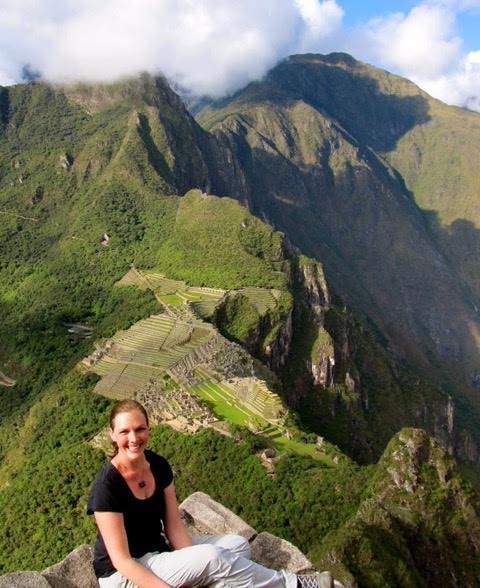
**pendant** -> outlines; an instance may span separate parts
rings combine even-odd
[[[138,481],[138,485],[140,488],[144,488],[146,486],[146,482],[143,480],[139,482]]]

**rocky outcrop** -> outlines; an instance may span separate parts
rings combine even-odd
[[[313,261],[302,261],[298,270],[298,279],[301,285],[301,294],[302,302],[305,306],[308,316],[308,321],[314,326],[313,341],[309,358],[307,358],[307,368],[310,373],[314,386],[330,387],[335,383],[336,343],[325,326],[326,314],[331,309],[331,296],[323,269],[321,264]]]
[[[325,312],[330,306],[330,295],[325,275],[322,266],[318,263],[313,262],[302,264],[301,269],[306,301],[312,312],[321,322]]]
[[[293,318],[293,309],[291,309],[286,317],[279,326],[275,337],[265,346],[263,353],[264,358],[273,371],[278,371],[283,367],[288,357],[292,340],[293,328],[292,322]]]
[[[196,492],[181,503],[180,508],[184,521],[192,534],[238,534],[249,540],[253,560],[273,569],[284,569],[294,573],[309,573],[313,571],[312,563],[293,545],[287,541],[265,532],[259,534],[239,517],[204,493]],[[93,570],[92,563],[93,549],[87,545],[82,545],[69,554],[63,561],[46,569],[42,572],[15,572],[0,577],[0,588],[99,588]],[[341,584],[335,581],[335,588],[341,588]]]
[[[453,459],[425,431],[418,429],[403,429],[392,439],[380,461],[375,475],[365,493],[365,498],[355,514],[344,527],[333,535],[322,557],[322,564],[327,567],[337,564],[337,569],[344,580],[350,574],[361,580],[361,585],[376,588],[387,586],[420,586],[453,588],[478,586],[480,581],[480,522],[478,506],[471,488],[462,478]],[[360,572],[365,563],[367,557],[369,564]],[[400,558],[408,565],[398,563]]]
[[[67,556],[63,561],[48,568],[41,572],[17,572],[5,575],[0,577],[0,588],[97,588],[98,584],[93,570],[92,563],[93,551],[91,547],[87,545],[81,545]]]

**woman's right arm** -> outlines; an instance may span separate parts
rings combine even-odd
[[[136,585],[142,588],[170,588],[169,584],[163,581],[136,560],[132,558],[129,551],[127,538],[124,525],[123,514],[114,512],[103,512],[95,511],[95,521],[113,565],[122,575]]]

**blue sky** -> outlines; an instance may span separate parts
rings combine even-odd
[[[218,97],[232,92],[251,81],[259,78],[283,58],[293,53],[345,51],[359,59],[409,78],[429,93],[447,102],[480,110],[480,0],[396,0],[389,2],[375,0],[61,0],[0,0],[0,86],[20,82],[26,64],[48,81],[56,82],[112,80],[143,71],[160,72],[193,93]]]
[[[340,1],[339,4],[345,9],[345,24],[349,26],[362,23],[373,18],[392,12],[404,12],[409,10],[415,3],[409,0],[401,0],[386,2],[383,0],[369,0],[365,1],[357,0]]]
[[[351,27],[355,25],[361,25],[372,19],[387,15],[394,12],[400,12],[407,13],[413,8],[421,3],[413,0],[396,0],[387,2],[380,0],[346,0],[338,2],[345,9],[344,23],[346,27]],[[466,48],[471,51],[480,49],[480,2],[475,8],[475,3],[472,1],[470,9],[457,12],[457,27],[458,33],[463,40]]]

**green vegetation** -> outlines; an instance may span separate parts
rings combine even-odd
[[[236,397],[235,391],[230,389],[224,384],[217,384],[213,382],[204,382],[192,388],[188,391],[197,395],[208,403],[211,407],[215,415],[222,419],[235,424],[244,426],[248,426],[249,422],[262,424],[263,418],[255,412],[253,412],[246,407],[241,405]]]
[[[258,326],[260,314],[255,306],[246,295],[239,294],[227,296],[224,302],[217,310],[215,314],[215,321],[221,333],[230,339],[241,342],[246,342],[251,334]]]
[[[2,486],[0,493],[0,509],[3,523],[0,532],[0,568],[3,572],[31,568],[42,568],[56,561],[85,540],[92,540],[93,526],[84,514],[88,488],[103,460],[102,456],[88,445],[87,440],[94,435],[105,422],[108,405],[107,401],[98,396],[91,394],[92,380],[73,372],[47,387],[31,408],[26,413],[25,418],[17,433],[17,446],[4,455],[0,469],[0,479]]]
[[[241,342],[257,357],[253,364],[274,379],[261,360],[278,370],[275,390],[299,406],[302,419],[289,412],[287,440],[276,421],[277,399],[258,386],[234,391],[242,402],[230,401],[232,389],[202,367],[195,371],[204,382],[195,388],[220,413],[236,424],[231,439],[208,429],[190,437],[157,426],[152,432],[152,447],[172,461],[181,498],[202,489],[242,516],[259,530],[267,530],[293,541],[319,565],[335,563],[343,577],[353,574],[360,586],[446,585],[458,576],[467,586],[478,567],[478,519],[474,492],[439,451],[411,431],[393,441],[378,466],[358,466],[335,449],[328,441],[334,441],[366,461],[379,455],[401,422],[411,422],[426,412],[425,423],[433,430],[448,396],[402,366],[398,370],[387,351],[387,341],[366,319],[361,326],[328,290],[323,273],[300,260],[281,236],[229,198],[214,198],[190,187],[213,185],[223,194],[251,192],[253,208],[287,233],[308,254],[324,259],[339,291],[351,293],[357,307],[381,318],[380,306],[387,305],[390,324],[404,325],[389,302],[404,298],[412,309],[418,301],[412,271],[423,273],[431,291],[432,256],[419,266],[412,252],[406,255],[406,242],[424,254],[430,241],[419,241],[409,229],[411,203],[391,168],[373,154],[372,148],[403,154],[401,140],[426,114],[409,84],[401,86],[408,101],[380,97],[398,78],[383,76],[365,84],[360,77],[366,72],[344,58],[331,58],[327,66],[316,58],[296,59],[230,102],[226,111],[217,110],[212,124],[225,122],[222,141],[196,126],[164,81],[142,76],[140,79],[101,87],[77,86],[66,91],[35,83],[0,90],[0,381],[15,380],[15,387],[0,386],[0,571],[42,568],[61,559],[80,542],[92,541],[94,524],[84,515],[89,486],[105,458],[91,443],[105,425],[111,401],[93,391],[121,398],[154,376],[170,391],[175,382],[163,371],[211,336],[212,327],[159,315],[159,299],[180,313],[187,300],[200,316],[210,318],[229,337]],[[335,354],[334,385],[312,387],[308,365],[326,354]],[[92,351],[114,337],[115,351],[107,352],[94,365],[98,375],[87,375],[75,366]],[[347,125],[351,113],[339,114],[348,95],[368,105],[368,117]],[[280,449],[271,477],[254,454],[267,445]],[[412,349],[432,337],[410,322]],[[458,420],[474,432],[477,423],[474,412],[467,423],[469,401],[462,405]],[[68,323],[79,323],[94,331],[91,338],[68,332]],[[446,575],[435,579],[431,562],[445,562]],[[318,93],[325,79],[344,90]],[[450,281],[436,290],[458,296]],[[441,303],[430,310],[447,320]],[[245,428],[250,421],[258,423],[258,435]],[[299,81],[307,71],[310,86],[303,89]],[[273,90],[271,103],[263,104],[266,89]],[[220,161],[232,161],[231,169],[217,169]],[[407,448],[413,443],[418,450],[410,460]],[[290,76],[295,61],[303,74]],[[337,123],[357,138],[353,144]],[[335,109],[335,119],[328,119],[327,110]],[[285,326],[291,317],[292,339]],[[275,363],[287,352],[287,363]]]
[[[348,519],[355,511],[364,484],[372,473],[367,469],[361,469],[351,463],[330,468],[308,457],[292,457],[276,464],[274,478],[269,477],[254,454],[259,447],[257,438],[250,433],[245,441],[239,443],[208,430],[191,437],[185,437],[165,428],[159,427],[153,432],[151,444],[171,461],[176,474],[176,488],[182,499],[192,491],[191,482],[195,479],[195,489],[206,492],[236,512],[259,530],[266,530],[284,537],[297,545],[307,553],[317,541],[322,541],[326,534]],[[310,524],[304,524],[307,517]]]
[[[281,238],[252,216],[236,202],[228,198],[218,198],[204,195],[198,191],[191,191],[181,199],[176,218],[175,229],[171,238],[160,247],[156,264],[158,268],[168,276],[185,281],[190,284],[217,288],[232,289],[248,286],[255,286],[285,289],[287,281],[285,274],[278,271],[282,266]],[[244,233],[250,234],[253,230],[264,238],[254,247],[243,242]],[[267,246],[267,250],[259,249],[262,242]]]

